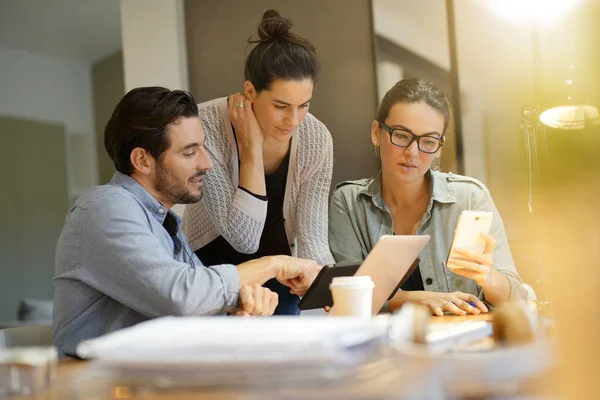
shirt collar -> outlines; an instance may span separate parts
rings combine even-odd
[[[430,170],[431,179],[430,184],[430,201],[428,207],[429,211],[433,205],[433,201],[440,203],[455,203],[456,201],[454,194],[442,172]],[[363,195],[371,198],[374,204],[381,209],[387,209],[382,197],[382,171],[381,169],[368,185],[364,186],[358,193],[359,196]]]
[[[430,170],[431,178],[431,182],[430,193],[432,193],[431,199],[436,201],[440,203],[455,203],[456,199],[454,193],[450,187],[449,183],[446,178],[446,174],[439,171]]]
[[[382,198],[382,173],[381,168],[375,177],[371,181],[370,183],[366,185],[359,191],[358,196],[363,195],[371,199],[376,206],[382,210],[387,208]]]
[[[118,171],[116,171],[113,176],[110,182],[111,185],[122,187],[134,195],[154,217],[162,225],[168,212],[177,220],[178,226],[181,226],[182,219],[171,210],[167,210],[164,206],[141,185],[133,178]]]

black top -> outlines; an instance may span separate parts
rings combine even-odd
[[[290,157],[289,150],[281,164],[275,172],[265,176],[266,190],[267,194],[266,198],[268,202],[266,220],[260,240],[258,251],[253,254],[240,253],[228,243],[226,239],[220,236],[195,252],[204,265],[232,264],[236,265],[251,260],[270,255],[291,255],[289,244],[284,225],[283,207]],[[272,279],[263,285],[279,294],[279,304],[274,314],[281,315],[294,315],[299,314],[298,304],[299,300],[298,296],[290,294],[289,288]],[[239,187],[258,198],[264,199],[264,197],[253,194],[244,188]]]
[[[420,267],[418,264],[417,266],[407,280],[403,284],[400,289],[404,291],[424,291],[424,285],[422,280],[422,276],[420,272]]]
[[[401,290],[406,291],[423,291],[424,287],[422,279],[422,275],[421,275],[419,266],[418,265],[410,276],[404,283],[401,287]]]

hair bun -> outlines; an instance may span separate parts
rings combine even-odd
[[[290,30],[292,26],[292,22],[290,18],[281,16],[276,10],[270,9],[263,14],[261,22],[258,27],[258,35],[261,42],[265,42],[274,41],[281,38],[285,38],[290,36]]]

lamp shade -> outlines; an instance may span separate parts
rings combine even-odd
[[[553,128],[567,130],[579,130],[584,129],[587,127],[594,126],[600,123],[600,118],[598,108],[592,105],[563,105],[550,108],[542,112],[539,118],[542,123]]]

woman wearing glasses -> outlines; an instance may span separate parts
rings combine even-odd
[[[490,305],[496,305],[514,297],[526,298],[526,292],[517,273],[508,244],[502,221],[487,189],[482,183],[472,178],[438,171],[441,151],[450,122],[449,104],[443,92],[430,83],[420,79],[407,79],[399,82],[386,93],[379,108],[377,118],[372,124],[371,137],[377,155],[381,160],[381,171],[373,178],[341,183],[337,186],[331,201],[329,215],[329,240],[332,253],[337,262],[364,259],[382,235],[391,234],[403,235],[428,234],[432,238],[420,256],[420,265],[390,302],[390,309],[394,310],[407,301],[427,306],[434,315],[441,315],[445,312],[461,315],[487,312],[487,308],[481,300],[485,299]],[[458,217],[463,210],[492,211],[494,215],[490,235],[485,237],[486,248],[483,254],[461,252],[459,257],[447,259]]]
[[[184,230],[192,248],[205,265],[236,264],[270,255],[291,255],[313,260],[322,265],[334,263],[327,241],[327,211],[333,161],[332,138],[325,125],[308,112],[319,68],[319,64],[314,47],[309,41],[290,32],[292,22],[274,10],[267,10],[258,27],[258,39],[250,42],[255,45],[246,58],[244,92],[206,102],[198,106],[206,139],[206,146],[215,167],[206,173],[203,200],[186,208],[184,218]],[[274,279],[264,285],[279,295],[279,302],[274,314],[299,314],[299,296]]]

